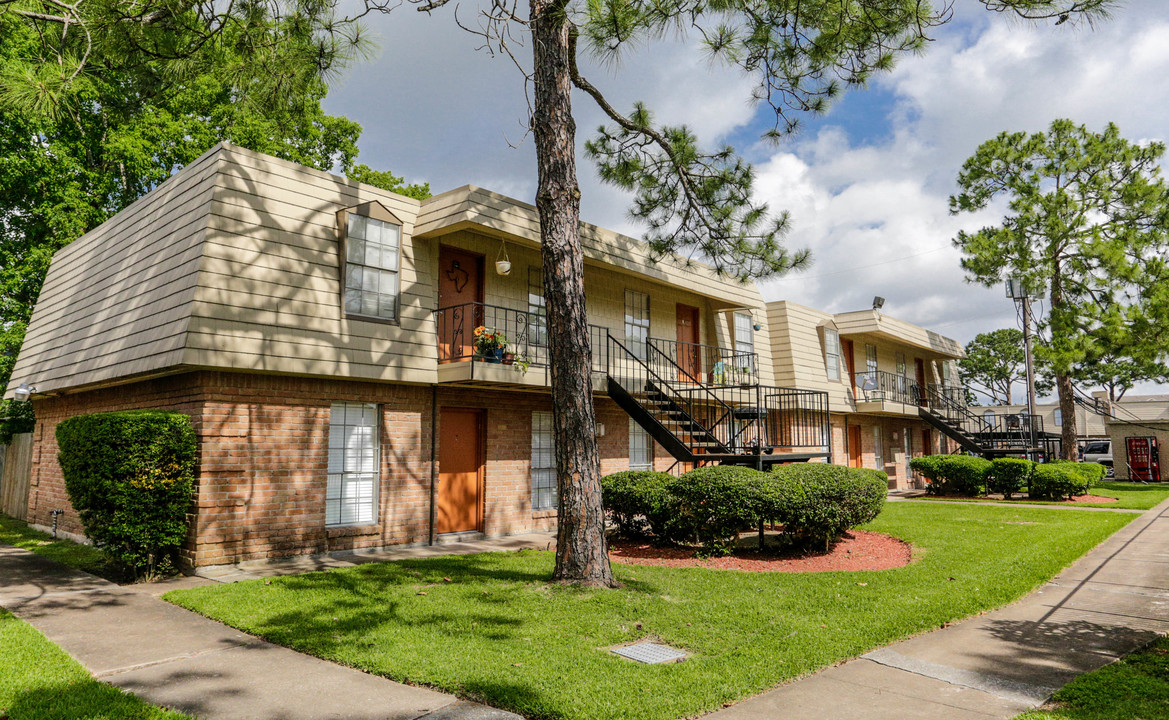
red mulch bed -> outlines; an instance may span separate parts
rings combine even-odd
[[[1069,499],[1059,500],[1044,500],[1040,502],[1055,504],[1072,503],[1107,503],[1118,502],[1117,498],[1092,495],[1087,495],[1075,496]],[[987,496],[987,499],[993,500],[997,502],[1013,502],[1030,500],[1025,495],[1014,497],[1010,500],[996,496]],[[936,497],[946,498],[951,497],[966,497],[954,494],[944,494]]]
[[[703,559],[696,557],[697,550],[692,548],[656,547],[650,543],[622,540],[611,541],[609,557],[614,561],[627,564],[673,567],[695,567],[753,572],[805,572],[886,570],[908,565],[912,558],[912,548],[908,543],[881,533],[855,530],[847,533],[829,552],[812,552],[780,554],[770,553],[762,554],[755,550],[744,549],[736,551],[733,555]]]

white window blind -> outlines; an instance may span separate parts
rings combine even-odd
[[[396,320],[398,316],[400,227],[374,218],[349,214],[346,238],[346,252],[344,305],[347,313],[364,315]]]
[[[326,501],[326,526],[367,524],[376,522],[376,502],[380,470],[378,446],[378,406],[370,403],[333,403],[330,416]]]
[[[629,470],[653,470],[652,437],[630,417],[629,422]]]
[[[545,411],[534,411],[532,415],[531,486],[531,501],[533,510],[553,509],[557,507],[558,496],[552,413]]]
[[[841,376],[840,372],[841,368],[841,351],[838,331],[831,328],[825,328],[825,344],[826,366],[827,378],[830,380],[839,380]]]

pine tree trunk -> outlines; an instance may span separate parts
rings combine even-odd
[[[543,271],[550,352],[551,387],[559,495],[558,512],[559,525],[554,580],[598,586],[614,585],[605,542],[598,453],[590,377],[591,362],[583,280],[583,257],[579,235],[579,192],[575,163],[575,122],[572,115],[569,28],[562,1],[531,0],[530,13],[534,59],[534,106],[533,127],[539,175],[536,203],[541,223]]]
[[[1065,460],[1078,460],[1078,444],[1073,384],[1071,378],[1065,375],[1056,374],[1056,383],[1062,420],[1061,437],[1061,458]]]

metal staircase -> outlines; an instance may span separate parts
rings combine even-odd
[[[608,394],[678,462],[697,464],[718,463],[763,467],[782,462],[800,462],[816,457],[829,457],[827,393],[742,383],[721,385],[700,382],[654,343],[639,344],[637,353],[609,334],[606,339],[606,381]]]
[[[995,415],[989,418],[976,415],[954,394],[962,389],[930,385],[926,389],[924,398],[919,398],[919,414],[922,419],[958,443],[964,450],[988,458],[1022,454],[1035,454],[1045,452],[1044,442],[1046,438],[1041,417],[1022,414]]]

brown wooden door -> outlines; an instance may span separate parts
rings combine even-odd
[[[862,451],[862,435],[860,426],[848,426],[848,444],[849,466],[855,468],[859,468],[863,467]]]
[[[437,533],[477,531],[482,527],[482,492],[484,471],[483,414],[482,410],[442,408],[440,412],[439,451],[439,484],[437,496]]]
[[[470,358],[473,353],[475,327],[483,323],[483,309],[472,304],[483,302],[483,258],[479,255],[447,246],[440,246],[439,255],[438,292],[438,306],[441,311],[438,322],[440,360],[444,362]]]
[[[841,341],[842,350],[854,398],[860,399],[856,383],[856,375],[854,353],[854,341],[846,339]]]
[[[699,309],[688,305],[678,304],[676,308],[676,337],[678,344],[678,354],[677,361],[680,369],[678,380],[686,382],[701,381],[702,370],[700,361],[699,334]]]
[[[919,404],[923,405],[927,404],[926,383],[926,378],[924,362],[921,358],[914,358],[916,379],[919,390]]]
[[[922,449],[921,454],[926,455],[930,455],[933,453],[932,442],[932,435],[930,429],[922,429]]]

